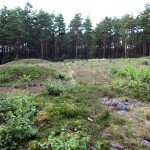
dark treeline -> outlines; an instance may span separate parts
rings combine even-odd
[[[145,10],[135,17],[129,14],[122,16],[122,18],[113,18],[105,17],[93,30],[91,19],[88,17],[85,19],[82,18],[82,14],[78,13],[77,12],[67,28],[62,14],[48,13],[42,10],[38,11],[33,10],[31,4],[27,3],[23,9],[19,7],[12,9],[7,9],[7,7],[3,7],[0,11],[0,64],[17,58],[35,58],[50,59],[55,61],[67,59],[75,59],[82,58],[86,59],[93,58],[110,58],[131,57],[150,56],[150,4],[145,4]]]

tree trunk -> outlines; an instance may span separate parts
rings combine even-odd
[[[42,41],[40,42],[41,48],[41,57],[43,60],[43,45]]]
[[[75,58],[77,59],[78,55],[78,51],[77,44],[77,39],[76,41],[76,54]]]

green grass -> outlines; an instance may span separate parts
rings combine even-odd
[[[149,88],[149,66],[142,66],[141,63],[145,58],[138,59],[116,59],[114,64],[108,61],[110,60],[91,60],[88,62],[81,60],[73,63],[70,61],[65,64],[63,63],[51,63],[47,61],[33,59],[19,60],[0,66],[0,77],[3,88],[7,90],[7,83],[12,88],[18,81],[21,85],[33,82],[38,83],[42,82],[44,86],[39,86],[42,92],[42,93],[38,91],[37,86],[32,87],[36,92],[33,99],[36,101],[37,113],[32,122],[35,126],[37,131],[33,138],[28,138],[24,141],[20,140],[22,146],[29,150],[37,150],[39,147],[45,149],[49,146],[49,138],[52,132],[55,131],[55,133],[50,139],[54,141],[53,145],[54,147],[56,142],[60,143],[67,138],[65,137],[71,136],[73,140],[73,143],[77,143],[85,137],[80,135],[85,135],[89,138],[85,145],[90,148],[92,147],[96,149],[109,149],[109,140],[102,139],[102,133],[107,132],[112,134],[112,140],[122,143],[123,141],[121,134],[123,133],[127,134],[130,140],[127,143],[127,148],[130,149],[137,146],[137,149],[144,149],[137,141],[135,141],[132,135],[135,130],[130,129],[132,125],[129,121],[122,117],[118,116],[112,112],[106,107],[101,104],[99,99],[105,97],[113,98],[116,97],[128,97],[135,98],[138,100],[148,100],[149,94],[148,92]],[[122,127],[126,125],[129,125],[129,129],[125,131]],[[26,95],[33,92],[28,88],[23,90],[30,92]],[[8,98],[7,102],[13,105],[12,101]],[[145,118],[149,119],[149,113],[145,114]],[[62,129],[66,130],[64,132],[66,136],[62,135]],[[64,78],[71,76],[71,79],[67,80]],[[72,76],[70,74],[71,70],[73,72]],[[81,66],[82,62],[86,65]],[[93,119],[90,122],[88,118]],[[19,91],[22,87],[18,87]],[[129,64],[124,66],[125,63]],[[73,82],[72,78],[76,81]],[[44,90],[45,86],[47,90]],[[5,125],[4,120],[3,123]]]
[[[3,85],[13,82],[13,83],[20,80],[21,81],[28,82],[29,80],[32,81],[43,81],[41,82],[45,81],[45,79],[49,77],[49,76],[54,77],[54,72],[56,72],[52,69],[47,67],[39,66],[34,65],[36,66],[26,65],[25,67],[24,65],[20,66],[13,65],[11,66],[4,66],[0,67],[0,83]]]

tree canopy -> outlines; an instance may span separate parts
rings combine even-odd
[[[149,3],[145,5],[145,10],[141,12],[135,17],[130,14],[126,14],[120,18],[116,18],[106,17],[97,24],[95,28],[93,28],[91,19],[88,17],[84,19],[81,13],[76,13],[74,17],[70,22],[69,26],[67,27],[62,14],[48,13],[43,10],[37,11],[33,10],[31,3],[27,3],[24,8],[17,7],[13,9],[9,9],[6,7],[0,8],[0,63],[12,60],[16,58],[38,58],[55,60],[56,61],[66,59],[78,59],[85,58],[83,59],[96,58],[108,58],[133,57],[150,56],[150,5]]]

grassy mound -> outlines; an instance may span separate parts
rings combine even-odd
[[[5,83],[12,82],[16,81],[20,79],[25,81],[32,80],[32,81],[39,80],[44,80],[49,76],[53,76],[54,70],[51,69],[51,68],[40,66],[29,66],[31,65],[25,66],[26,65],[19,66],[15,66],[11,65],[13,66],[4,66],[0,68],[0,83]]]

